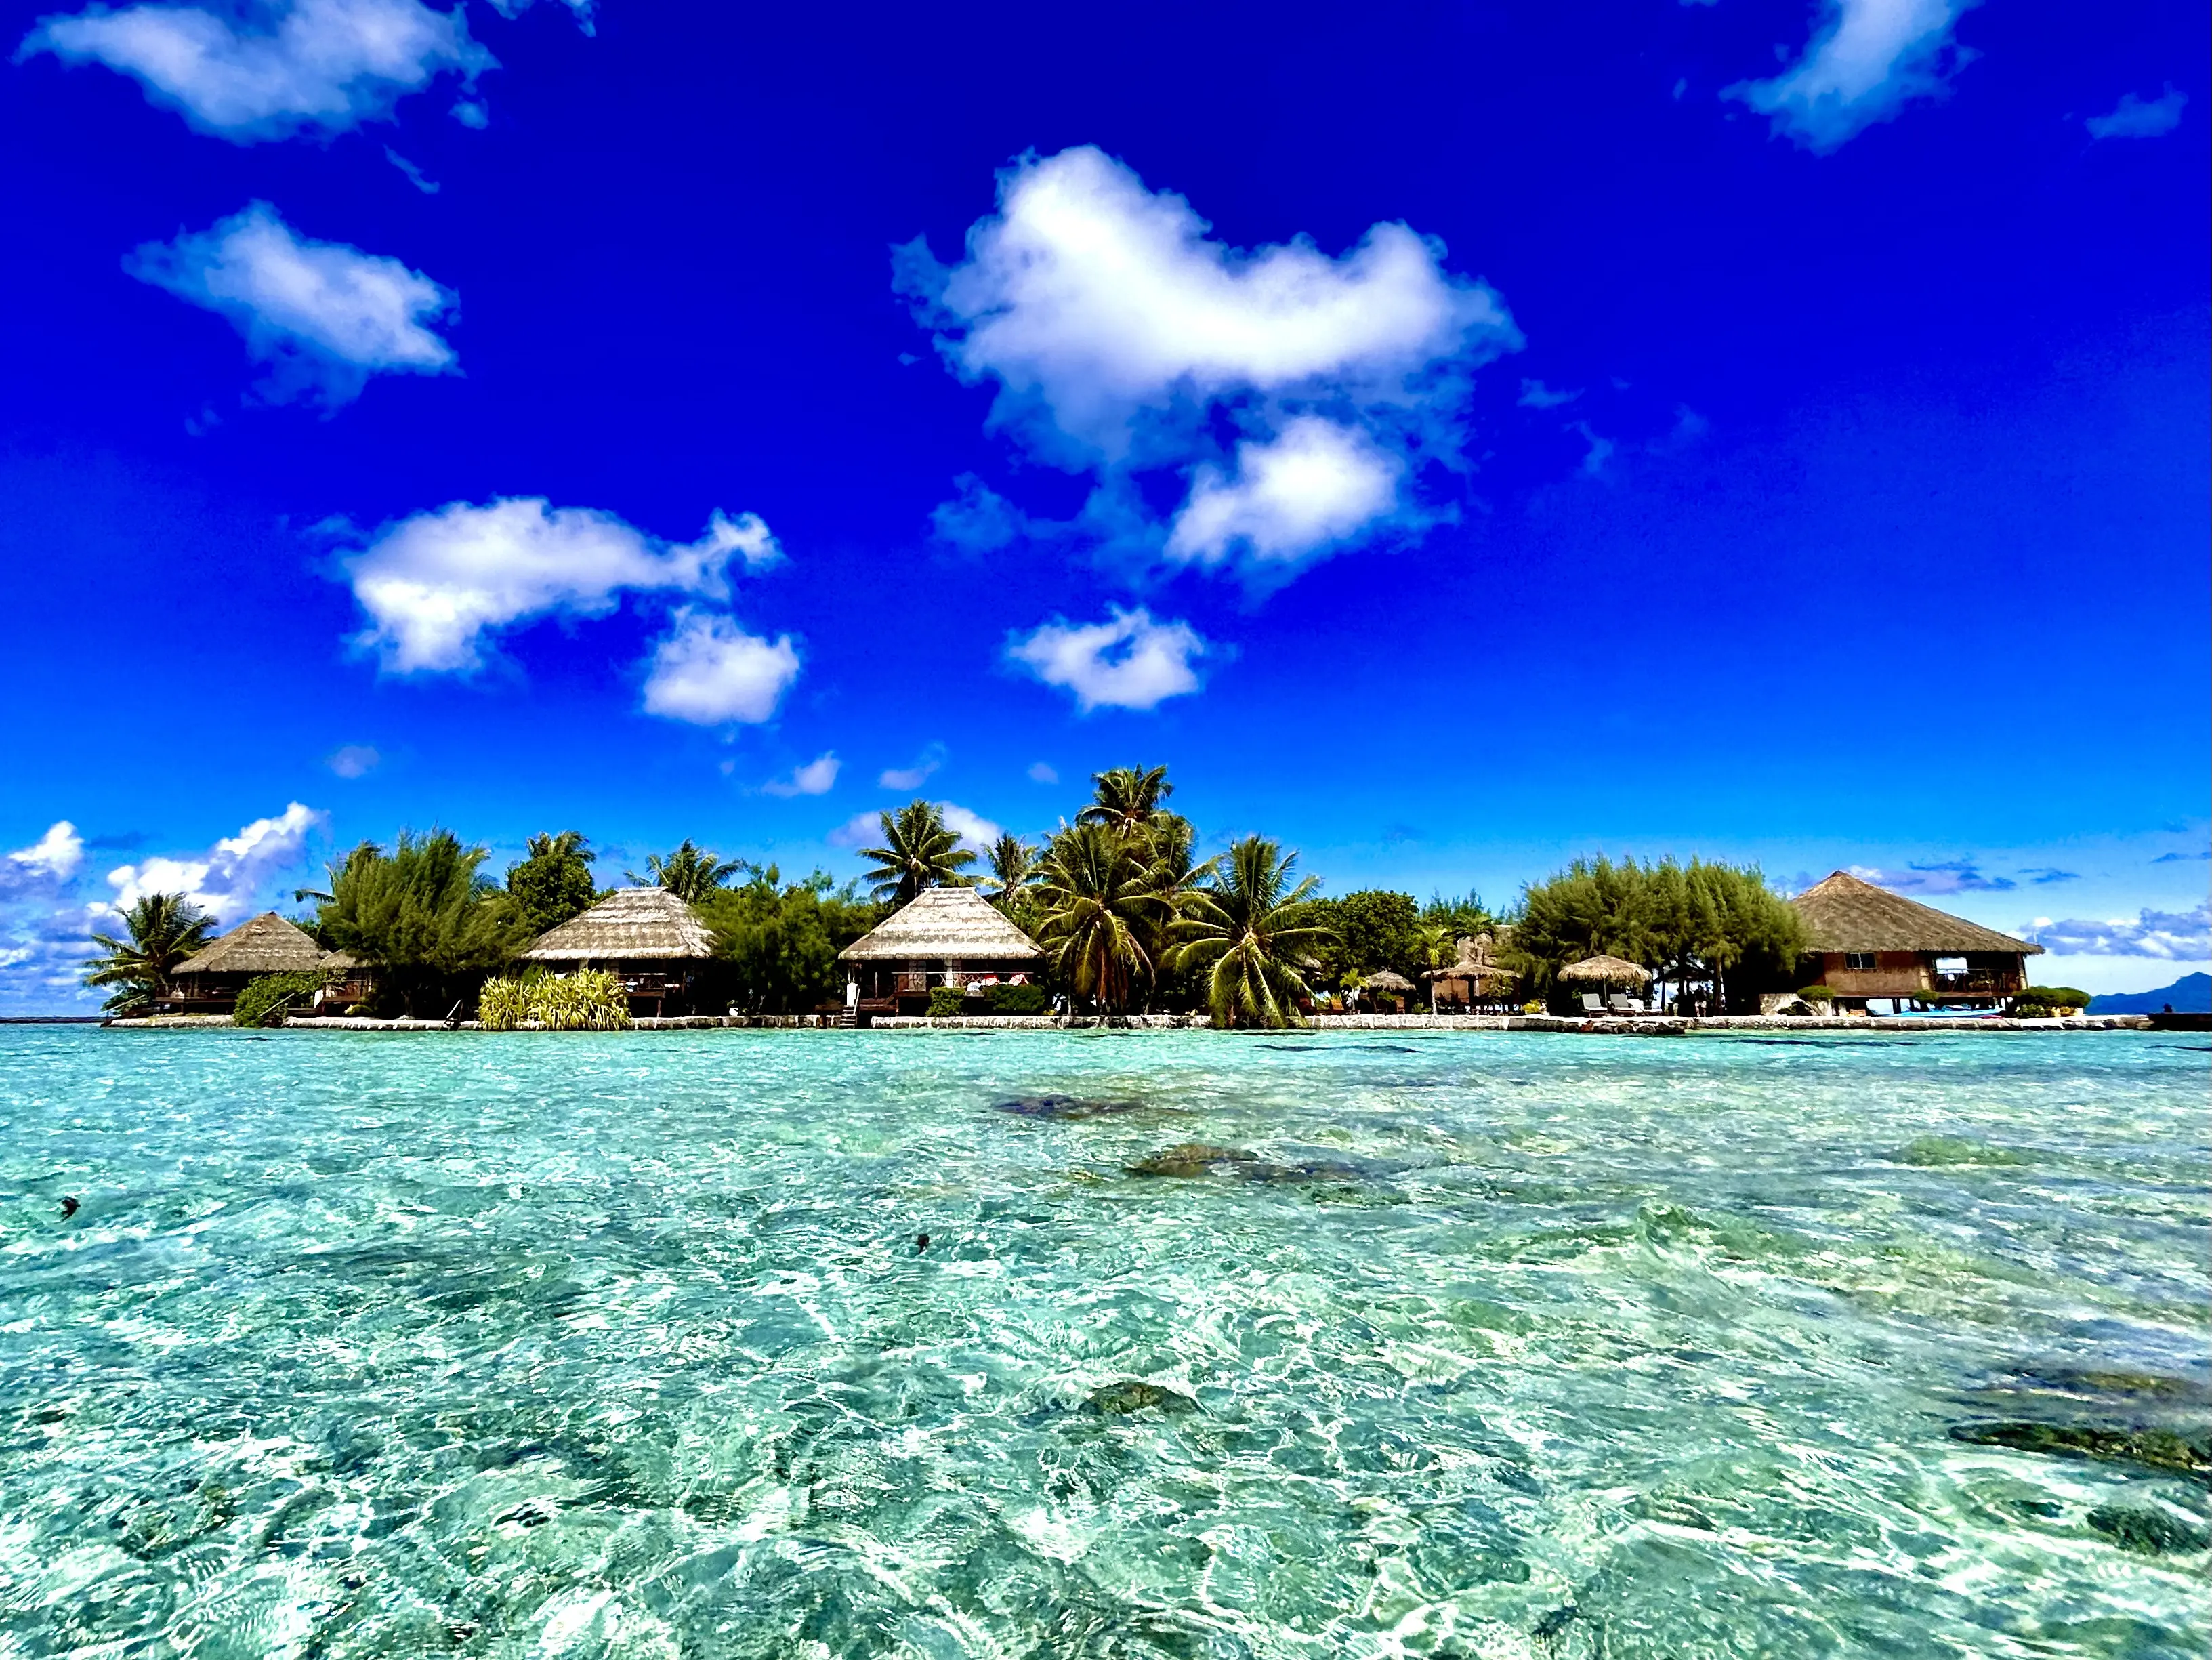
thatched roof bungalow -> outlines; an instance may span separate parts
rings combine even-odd
[[[888,1013],[926,1010],[931,990],[946,985],[972,992],[995,983],[1025,983],[1041,973],[1046,958],[1040,948],[971,887],[940,886],[927,890],[873,930],[838,953],[848,971],[847,1006],[857,1013]]]
[[[582,913],[540,935],[522,958],[558,970],[590,967],[615,973],[623,979],[635,1013],[688,1012],[701,992],[702,977],[713,954],[713,935],[686,902],[661,887],[636,887],[611,891]]]
[[[168,1006],[184,1012],[229,1013],[245,985],[254,977],[270,973],[316,970],[322,965],[325,952],[310,935],[272,910],[247,920],[177,965],[172,973]]]
[[[1791,900],[1807,926],[1809,960],[1804,970],[1834,993],[1838,1005],[1863,1007],[1869,998],[1907,998],[1992,1005],[2017,994],[2027,984],[2023,958],[2044,948],[1923,904],[1839,871]]]
[[[1440,1000],[1471,1007],[1492,988],[1510,984],[1516,976],[1492,959],[1492,936],[1486,932],[1472,938],[1462,936],[1456,942],[1456,958],[1453,964],[1425,970],[1422,978],[1429,983],[1431,1011],[1437,1009]]]

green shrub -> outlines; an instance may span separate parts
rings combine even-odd
[[[1797,998],[1809,1004],[1832,1002],[1835,994],[1831,988],[1824,985],[1814,985],[1801,988],[1796,994]]]
[[[2008,1012],[2014,1018],[2041,1018],[2051,1017],[2052,1010],[2049,1006],[2022,998],[2014,1001]]]
[[[1042,986],[1031,983],[996,985],[989,988],[990,1006],[994,1013],[1013,1015],[1040,1014],[1048,1012],[1051,1007],[1050,995]]]
[[[951,1016],[961,1013],[963,1001],[963,989],[957,986],[942,985],[932,989],[929,994],[927,1012],[932,1016]]]
[[[520,978],[501,977],[486,982],[478,997],[478,1021],[483,1030],[503,1031],[531,1024],[548,1031],[616,1030],[631,1026],[627,995],[619,976],[607,971],[586,969],[562,976],[534,970]]]
[[[329,975],[319,970],[299,970],[260,976],[248,982],[239,995],[233,1014],[234,1025],[245,1027],[273,1027],[282,1025],[289,1012],[305,1012],[311,1004],[313,993],[329,982]]]
[[[2039,1004],[2049,1008],[2069,1007],[2077,1009],[2087,1008],[2091,1000],[2091,994],[2078,988],[2059,986],[2029,986],[2018,994],[2015,1007],[2019,1002]]]
[[[1520,1012],[1524,1015],[1540,1015],[1546,1012],[1546,1006],[1541,1000],[1532,1000],[1522,1004]]]

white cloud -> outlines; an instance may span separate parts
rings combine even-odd
[[[1952,48],[1952,31],[1959,17],[1978,0],[1823,0],[1823,24],[1796,64],[1771,80],[1740,82],[1724,94],[1771,118],[1773,127],[1820,154],[1833,150],[1875,122],[1893,119],[1912,98],[1942,94],[1948,73],[1966,56]]]
[[[1173,523],[1165,550],[1172,558],[1216,563],[1240,547],[1259,562],[1293,560],[1341,543],[1396,509],[1403,464],[1397,456],[1377,448],[1358,431],[1313,416],[1290,421],[1273,441],[1240,445],[1233,480],[1209,463],[1195,469],[1190,496]]]
[[[686,608],[676,612],[674,631],[655,646],[644,691],[644,707],[648,713],[697,724],[758,723],[769,720],[801,668],[798,654],[787,634],[773,642],[745,633],[732,617]]]
[[[911,766],[885,769],[878,775],[879,787],[897,790],[917,789],[942,766],[945,757],[945,746],[941,743],[933,742],[925,746]]]
[[[1040,761],[1031,764],[1027,770],[1027,775],[1032,781],[1047,785],[1056,784],[1059,781],[1059,775],[1055,769],[1047,763]]]
[[[139,81],[155,101],[174,107],[198,130],[243,143],[283,137],[306,128],[336,132],[388,115],[399,96],[424,88],[440,74],[453,70],[471,80],[496,61],[469,36],[461,8],[442,13],[411,0],[291,0],[254,9],[252,27],[197,6],[144,4],[45,18],[23,41],[22,53],[51,52],[70,63],[96,61]]]
[[[82,862],[85,845],[70,821],[64,820],[55,822],[38,842],[7,854],[8,861],[25,876],[58,881],[65,880],[74,874]]]
[[[352,780],[362,777],[380,765],[382,757],[379,751],[373,746],[362,745],[347,745],[337,749],[326,758],[325,764],[334,775],[343,779]]]
[[[1008,655],[1047,684],[1071,690],[1085,714],[1102,706],[1150,709],[1165,698],[1198,690],[1200,682],[1191,664],[1209,651],[1208,643],[1185,621],[1156,622],[1145,608],[1127,611],[1116,606],[1105,622],[1075,626],[1060,619],[1008,641]]]
[[[900,251],[896,276],[961,378],[999,385],[993,421],[1054,465],[1100,476],[1087,524],[1042,526],[970,479],[936,515],[939,535],[973,546],[1003,546],[1018,536],[1108,529],[1115,515],[1099,508],[1137,500],[1125,486],[1130,471],[1170,468],[1218,492],[1227,429],[1263,456],[1308,419],[1321,418],[1403,468],[1419,457],[1458,462],[1457,417],[1473,368],[1519,345],[1521,337],[1493,289],[1443,270],[1442,246],[1400,223],[1377,223],[1352,251],[1332,258],[1304,239],[1248,252],[1221,243],[1182,197],[1150,192],[1133,172],[1092,147],[1024,159],[1000,176],[999,211],[970,228],[963,263],[941,267],[919,241]],[[1370,518],[1347,526],[1331,514],[1310,521],[1314,540],[1265,556],[1284,559],[1324,551],[1394,514],[1401,495],[1369,490]],[[1268,524],[1287,538],[1298,521],[1276,515]],[[1162,527],[1139,525],[1157,551]]]
[[[356,642],[379,652],[392,672],[471,671],[482,666],[486,635],[555,611],[593,617],[613,611],[623,590],[719,598],[728,594],[726,569],[733,552],[757,564],[776,557],[775,538],[752,514],[732,520],[717,512],[700,542],[673,546],[640,531],[614,515],[588,508],[552,508],[543,498],[504,498],[483,506],[459,502],[387,526],[366,550],[342,559],[356,596],[374,624]]]
[[[2187,95],[2168,82],[2160,98],[2142,100],[2131,93],[2123,94],[2113,110],[2106,115],[2087,118],[2084,125],[2094,138],[2160,137],[2178,127]]]
[[[796,768],[787,777],[771,781],[763,786],[763,793],[780,797],[819,796],[827,793],[834,787],[842,764],[832,751]]]
[[[348,245],[302,240],[267,203],[257,202],[200,234],[181,234],[173,244],[144,244],[125,265],[131,274],[228,318],[246,339],[250,355],[274,370],[263,389],[274,400],[307,396],[335,406],[358,396],[369,374],[385,372],[439,374],[453,368],[457,358],[450,344],[425,325],[443,316],[455,302],[453,294],[394,258],[370,255]]]
[[[1522,389],[1516,402],[1519,406],[1544,409],[1556,407],[1573,402],[1583,395],[1583,389],[1561,390],[1547,387],[1540,380],[1523,379],[1521,384]]]
[[[325,823],[327,815],[295,801],[280,815],[252,821],[234,836],[222,838],[203,854],[156,857],[114,868],[106,878],[114,892],[112,901],[90,908],[97,914],[125,910],[148,893],[179,891],[224,921],[234,921],[253,908],[258,889],[270,877],[295,863],[303,851],[307,831]]]
[[[2101,921],[2036,919],[2022,926],[2021,932],[2054,953],[2156,958],[2192,962],[2212,957],[2212,906],[2201,904],[2191,910],[2171,913],[2143,908],[2136,917]]]
[[[877,841],[882,831],[880,813],[878,810],[871,809],[858,812],[832,830],[825,838],[831,845],[842,848],[858,848]]]
[[[960,843],[980,854],[987,854],[992,844],[1002,832],[1002,826],[959,805],[948,801],[936,803],[947,827],[959,838]]]

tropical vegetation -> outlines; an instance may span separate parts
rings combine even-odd
[[[750,879],[738,887],[716,889],[696,907],[714,938],[716,962],[712,984],[730,1006],[750,1013],[806,1012],[838,997],[843,981],[836,953],[867,932],[882,916],[881,908],[860,896],[856,883],[835,887],[831,878],[817,870],[802,880],[786,884],[774,864],[753,871]]]
[[[381,997],[415,1016],[446,1016],[472,1000],[482,977],[515,959],[535,935],[513,897],[481,871],[488,852],[483,846],[464,846],[451,831],[436,829],[423,835],[403,831],[391,852],[365,841],[330,869],[330,885],[316,915],[316,935],[325,946],[348,952],[376,973]]]
[[[507,866],[506,890],[533,935],[541,934],[584,912],[598,896],[591,866],[597,858],[582,833],[573,830],[533,836],[528,841],[526,858]]]
[[[878,814],[884,846],[860,849],[861,855],[874,866],[864,877],[877,901],[895,904],[906,904],[933,886],[963,885],[965,867],[975,862],[975,853],[960,845],[958,836],[948,827],[940,806],[920,798],[893,812]]]
[[[1206,970],[1206,998],[1214,1025],[1281,1026],[1300,1021],[1298,1005],[1308,994],[1305,974],[1319,966],[1318,953],[1333,938],[1326,915],[1316,902],[1318,878],[1296,879],[1297,855],[1255,834],[1232,844],[1209,882],[1194,891],[1186,913],[1176,923],[1178,964]]]
[[[174,967],[208,945],[215,919],[182,893],[154,893],[143,896],[121,914],[125,938],[97,932],[91,936],[101,954],[86,962],[85,985],[112,988],[102,1006],[112,1013],[128,1015],[158,1000],[167,990]]]
[[[637,885],[661,887],[695,906],[721,888],[729,879],[750,868],[742,860],[722,860],[686,837],[670,854],[648,856],[647,875],[625,872],[626,879]]]
[[[281,1026],[290,1013],[307,1012],[316,992],[330,982],[331,976],[326,970],[287,970],[259,976],[249,981],[240,991],[234,1004],[232,1018],[234,1025],[244,1027]]]
[[[495,977],[485,982],[478,994],[477,1018],[483,1031],[504,1031],[528,1025],[548,1031],[616,1030],[632,1025],[626,991],[620,977],[611,972],[586,968],[558,976],[535,966],[520,976]]]

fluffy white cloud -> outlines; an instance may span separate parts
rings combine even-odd
[[[341,561],[357,599],[374,623],[356,643],[378,651],[392,672],[471,671],[482,666],[486,634],[556,611],[592,617],[612,611],[624,590],[720,598],[728,594],[726,568],[733,554],[756,567],[780,556],[775,539],[756,514],[732,520],[717,512],[701,541],[679,546],[663,543],[609,514],[586,508],[552,508],[543,498],[505,498],[483,506],[458,502],[389,526],[366,549]]]
[[[308,127],[334,133],[388,114],[399,96],[425,88],[439,74],[453,70],[471,80],[495,60],[470,37],[460,7],[444,13],[410,0],[291,0],[250,10],[246,22],[229,7],[222,14],[192,6],[145,4],[44,18],[22,43],[23,53],[51,52],[70,63],[96,61],[139,81],[153,100],[176,108],[196,129],[242,143],[283,137]]]
[[[270,878],[298,861],[309,831],[325,822],[325,814],[295,801],[280,815],[252,821],[234,836],[222,838],[204,854],[152,858],[114,868],[106,878],[114,892],[111,901],[91,907],[96,914],[124,910],[149,893],[180,892],[223,921],[234,921],[253,909],[258,889]]]
[[[673,632],[655,646],[643,696],[647,713],[702,725],[763,722],[772,717],[782,695],[800,672],[799,658],[787,634],[773,642],[745,633],[732,617],[685,608],[677,611]]]
[[[1217,501],[1200,518],[1239,516],[1221,478],[1224,429],[1242,435],[1248,471],[1301,432],[1282,459],[1314,442],[1304,422],[1322,419],[1339,435],[1340,453],[1356,444],[1405,468],[1417,456],[1457,460],[1457,418],[1472,368],[1521,343],[1496,292],[1443,269],[1443,247],[1401,223],[1377,223],[1352,251],[1333,258],[1304,239],[1249,252],[1220,242],[1182,197],[1149,191],[1133,172],[1090,146],[1022,161],[1000,176],[999,211],[970,228],[963,263],[942,267],[919,241],[900,251],[896,277],[957,374],[1000,386],[993,420],[1051,463],[1101,477],[1087,524],[1041,526],[970,479],[936,517],[939,535],[975,547],[1000,547],[1018,537],[1097,532],[1137,496],[1125,487],[1130,471],[1173,468]],[[1365,466],[1365,517],[1352,523],[1337,512],[1301,520],[1255,481],[1243,486],[1275,551],[1261,556],[1257,537],[1229,535],[1259,557],[1289,560],[1339,545],[1399,510],[1401,491],[1373,489],[1379,463]],[[1156,553],[1166,532],[1143,526]]]
[[[246,339],[250,356],[273,367],[263,390],[274,399],[310,396],[333,405],[357,398],[371,373],[444,373],[457,361],[451,345],[426,325],[442,317],[455,301],[450,291],[394,258],[370,255],[348,245],[302,239],[264,202],[257,202],[201,233],[180,234],[173,244],[144,244],[125,265],[131,274],[228,318]]]
[[[819,796],[827,793],[834,787],[842,764],[832,751],[796,768],[787,777],[771,781],[762,787],[765,794],[780,797]]]
[[[858,812],[832,830],[825,838],[830,845],[842,848],[859,848],[876,841],[883,831],[879,810],[871,809]]]
[[[883,787],[898,790],[917,789],[942,766],[945,757],[945,746],[940,743],[932,742],[925,746],[910,767],[886,769],[879,775],[878,784]]]
[[[337,749],[326,758],[325,764],[334,775],[343,779],[352,780],[362,777],[379,765],[382,758],[379,751],[371,745],[348,745]]]
[[[56,881],[64,881],[75,873],[82,862],[85,845],[70,821],[64,820],[55,822],[38,842],[7,854],[8,862],[22,876]]]
[[[2113,110],[2106,114],[2086,119],[2085,125],[2094,138],[2158,137],[2172,131],[2179,125],[2187,95],[2167,82],[2161,95],[2154,100],[2141,100],[2131,93],[2123,94]]]
[[[1147,610],[1113,607],[1107,621],[1075,625],[1060,619],[1008,640],[1008,655],[1045,683],[1072,691],[1085,714],[1102,706],[1150,709],[1166,698],[1198,690],[1200,682],[1192,663],[1208,651],[1207,643],[1186,621],[1156,622]]]
[[[2194,962],[2212,957],[2212,906],[2200,904],[2191,911],[2167,912],[2142,909],[2135,919],[2122,918],[2102,921],[2034,919],[2020,930],[2053,953],[2156,958]]]
[[[1817,152],[1829,153],[1875,122],[1893,119],[1911,98],[1942,94],[1948,71],[1963,56],[1952,50],[1952,31],[1958,19],[1977,0],[1823,0],[1823,22],[1798,62],[1771,80],[1739,83],[1725,92],[1771,117],[1774,128]]]
[[[949,801],[939,801],[937,805],[946,825],[958,838],[961,844],[981,855],[988,854],[990,847],[1002,833],[1002,826],[957,804]]]
[[[1032,781],[1048,785],[1055,784],[1060,781],[1057,770],[1048,763],[1040,761],[1032,763],[1027,769],[1027,775]]]
[[[1165,548],[1170,557],[1214,563],[1240,547],[1258,561],[1295,560],[1349,538],[1396,509],[1403,464],[1397,456],[1379,449],[1358,432],[1317,417],[1291,420],[1272,442],[1242,444],[1234,479],[1208,463],[1196,469],[1188,500],[1175,519]]]

